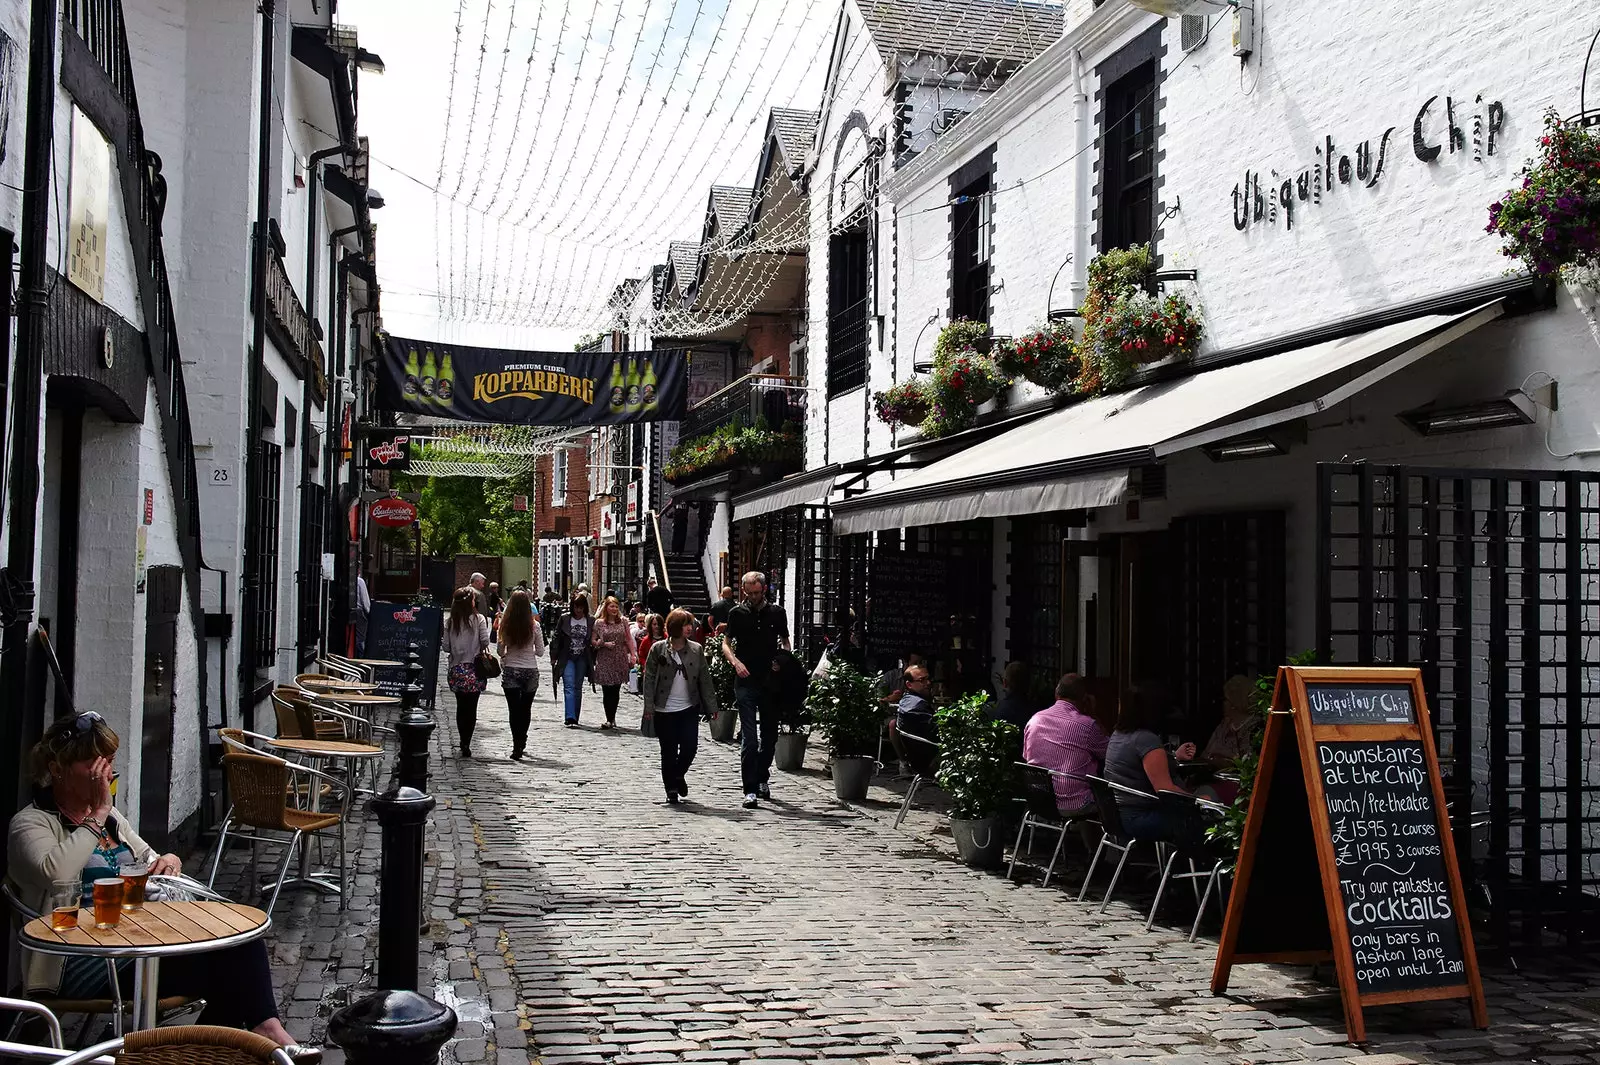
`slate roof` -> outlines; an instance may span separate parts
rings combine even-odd
[[[1064,10],[1059,4],[1028,0],[857,0],[868,30],[885,56],[911,52],[1027,62],[1064,33]]]
[[[711,189],[711,206],[716,215],[722,239],[726,240],[737,232],[748,219],[753,195],[751,190],[745,187],[713,185]]]
[[[817,112],[786,108],[772,108],[769,115],[769,125],[770,135],[776,138],[785,160],[791,169],[802,167],[814,143],[819,117]]]
[[[683,295],[698,276],[700,251],[700,246],[697,242],[680,241],[669,244],[669,261],[673,271],[674,279],[679,295]]]

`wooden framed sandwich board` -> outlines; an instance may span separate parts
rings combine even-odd
[[[1331,668],[1280,667],[1212,981],[1213,993],[1225,992],[1234,963],[1334,961],[1351,1043],[1366,1042],[1364,1007],[1453,998],[1468,999],[1475,1027],[1487,1028],[1488,1020],[1420,672],[1413,668]]]

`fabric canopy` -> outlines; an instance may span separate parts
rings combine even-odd
[[[1460,314],[1422,316],[1350,336],[1077,403],[978,444],[873,491],[832,505],[836,533],[844,533],[1109,505],[1120,502],[1130,468],[1180,451],[1296,420],[1343,401],[1499,316],[1503,309],[1498,301]]]
[[[827,501],[841,467],[835,464],[818,470],[795,475],[733,500],[733,520],[737,521],[760,516],[795,506],[820,504]]]

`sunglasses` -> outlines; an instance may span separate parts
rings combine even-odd
[[[50,735],[63,738],[70,735],[80,735],[92,731],[95,725],[104,721],[101,715],[93,711],[84,711],[71,717],[62,719],[51,726]]]

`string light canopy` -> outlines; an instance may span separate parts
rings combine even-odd
[[[453,422],[449,424],[419,424],[411,435],[411,454],[408,473],[429,477],[466,477],[502,479],[524,475],[532,471],[538,458],[583,439],[592,430],[585,426],[568,427],[534,426]]]

